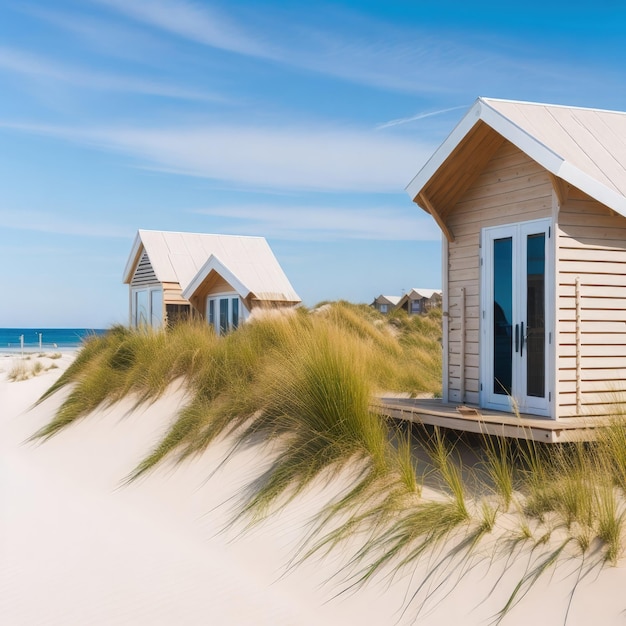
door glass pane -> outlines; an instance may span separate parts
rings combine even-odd
[[[545,233],[531,235],[527,237],[527,318],[526,338],[527,396],[545,397]]]
[[[228,305],[229,301],[228,298],[220,298],[220,333],[224,333],[228,331],[229,327],[228,318]]]
[[[146,290],[136,291],[136,318],[135,325],[138,327],[142,326],[146,326],[149,322],[149,317],[148,306],[149,308],[148,291]]]
[[[208,304],[208,322],[210,326],[214,326],[215,322],[215,300],[213,299],[209,299]]]
[[[156,328],[161,326],[162,322],[163,314],[163,299],[161,290],[152,290],[150,294],[151,300],[151,325]]]
[[[239,324],[239,298],[232,298],[232,326],[235,330]]]
[[[493,336],[494,354],[493,358],[494,368],[493,394],[511,395],[512,369],[512,315],[513,311],[512,284],[512,237],[494,240],[493,261],[493,275],[494,279],[493,290],[494,295],[493,330]]]

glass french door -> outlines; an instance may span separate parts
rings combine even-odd
[[[550,321],[548,295],[552,291],[548,240],[550,232],[550,219],[483,229],[482,312],[481,379],[482,403],[484,407],[511,411],[517,408],[522,412],[549,416],[549,371]]]

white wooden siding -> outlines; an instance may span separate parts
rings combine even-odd
[[[622,403],[626,398],[626,220],[598,202],[583,197],[567,199],[561,208],[558,219],[557,284],[557,403],[559,417],[576,415],[578,390],[583,415],[603,415],[611,413],[615,403]],[[580,381],[576,375],[576,315],[575,282],[578,277],[580,282]]]
[[[479,403],[480,260],[480,234],[481,228],[550,217],[552,212],[552,188],[548,173],[525,154],[509,142],[504,142],[492,157],[483,171],[471,185],[449,213],[447,223],[455,238],[449,245],[448,274],[449,321],[448,326],[448,365],[447,369],[448,385],[448,398],[450,402]],[[461,316],[465,313],[465,356],[461,358]],[[465,397],[461,399],[461,365],[464,360],[465,373]],[[459,290],[465,287],[465,312],[460,311],[461,296]]]

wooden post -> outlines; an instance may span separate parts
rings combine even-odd
[[[465,308],[465,297],[466,291],[464,287],[460,287],[460,303],[459,307],[460,317],[460,399],[463,404],[465,401],[465,382],[466,340],[466,331],[465,327],[466,321]]]
[[[581,386],[581,305],[580,282],[580,277],[576,277],[575,282],[575,296],[576,318],[576,391],[576,407],[577,415],[580,415],[582,411]]]

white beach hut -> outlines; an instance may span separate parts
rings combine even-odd
[[[205,316],[218,332],[234,327],[246,318],[255,306],[293,306],[301,301],[288,280],[265,239],[260,237],[138,230],[124,272],[124,283],[129,284],[129,315],[131,326],[144,324],[159,326],[166,320],[171,323],[182,317],[193,315]]]
[[[432,421],[477,431],[477,415],[497,432],[516,429],[509,416],[517,407],[542,440],[556,441],[574,437],[573,430],[600,423],[624,398],[626,390],[626,113],[573,107],[480,98],[406,188],[412,200],[433,216],[443,234],[443,398],[437,407],[416,409],[423,421]]]

